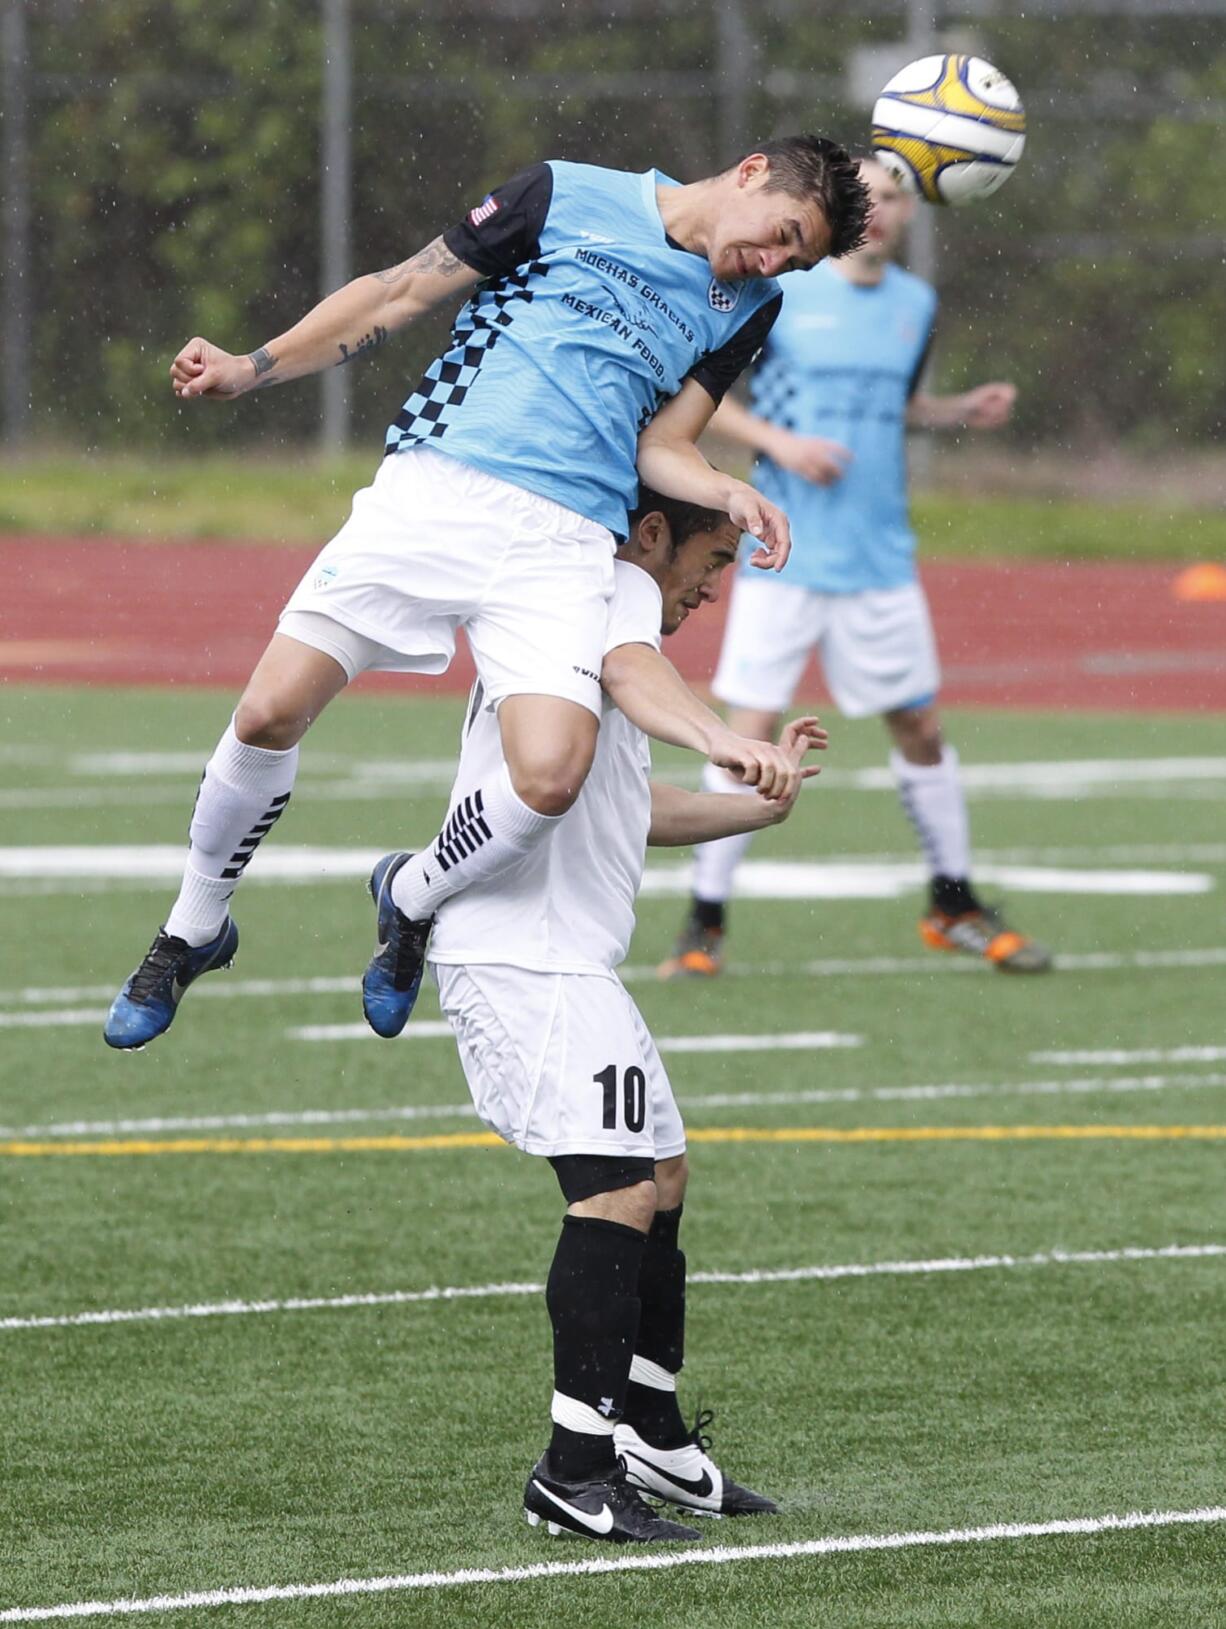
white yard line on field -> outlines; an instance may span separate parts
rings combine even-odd
[[[737,875],[737,894],[741,899],[796,900],[899,900],[919,891],[929,882],[926,868],[917,859],[891,866],[862,863],[835,865],[826,861],[754,860],[741,862]],[[1106,896],[1162,896],[1203,894],[1214,890],[1216,879],[1205,873],[1192,871],[1021,866],[976,864],[976,882],[1018,893]],[[689,897],[693,866],[685,862],[672,865],[651,865],[643,874],[641,897]]]
[[[867,1088],[815,1088],[799,1090],[697,1094],[677,1093],[677,1103],[687,1111],[716,1108],[952,1100],[1045,1096],[1117,1094],[1226,1087],[1226,1073],[1210,1073],[1078,1078],[1000,1083],[939,1083]],[[268,1127],[361,1124],[439,1119],[472,1119],[476,1115],[470,1101],[436,1105],[399,1105],[364,1108],[291,1110],[203,1115],[66,1121],[17,1127],[0,1126],[0,1138],[9,1141]]]
[[[655,1036],[658,1049],[685,1053],[751,1052],[783,1050],[826,1050],[855,1048],[864,1044],[863,1036],[827,1031],[810,1032],[746,1034],[711,1034],[690,1036]],[[300,1026],[285,1030],[287,1038],[310,1042],[334,1042],[377,1038],[366,1022]],[[411,1039],[424,1033],[451,1035],[449,1024],[424,1024],[407,1026],[400,1039]]]
[[[1091,1251],[1056,1250],[1025,1255],[992,1255],[748,1270],[743,1272],[688,1272],[688,1285],[753,1286],[778,1283],[825,1282],[886,1276],[919,1276],[991,1270],[1186,1260],[1226,1257],[1226,1244],[1210,1243]],[[211,1317],[362,1308],[525,1296],[543,1293],[544,1284],[512,1282],[469,1286],[436,1286],[414,1291],[393,1291],[325,1297],[248,1300],[237,1299],[173,1306],[95,1310],[73,1313],[0,1318],[0,1332],[184,1320]]]
[[[0,1028],[41,1028],[101,1025],[108,1015],[105,1008],[75,1008],[13,1013],[0,1013]]]
[[[1165,789],[1177,781],[1226,781],[1226,756],[1188,755],[1153,758],[1034,760],[968,763],[962,767],[962,777],[968,788],[1013,794],[1076,782],[1083,786],[1155,784]],[[5,748],[5,759],[19,763],[60,763],[69,774],[101,778],[140,778],[153,774],[180,774],[196,780],[208,755],[208,749],[167,751],[123,750],[60,753],[41,747]],[[449,787],[456,771],[454,758],[366,759],[313,751],[307,753],[301,779],[330,774],[356,781],[402,786],[442,780]],[[844,789],[895,791],[893,772],[886,766],[874,765],[856,769],[827,768],[822,781]]]
[[[995,976],[995,970],[979,958],[930,954],[926,956],[816,959],[810,960],[726,964],[722,978],[853,977],[956,973]],[[1135,969],[1156,971],[1226,967],[1226,946],[1161,951],[1060,953],[1057,969],[1068,972],[1105,972]],[[192,1003],[212,999],[269,998],[327,994],[356,994],[360,985],[357,974],[292,978],[228,978],[192,987]],[[86,1001],[109,1002],[117,988],[116,984],[75,986],[35,986],[0,989],[0,1009],[15,1006],[64,1006]],[[652,982],[658,977],[655,965],[632,963],[618,968],[618,976],[626,983]],[[74,1021],[85,1022],[105,1015],[101,1007],[94,1015]],[[6,1019],[0,1011],[0,1026]]]
[[[1028,1081],[1013,1083],[945,1083],[873,1088],[819,1088],[796,1091],[717,1093],[694,1096],[678,1093],[676,1101],[687,1109],[776,1105],[924,1101],[1012,1097],[1115,1094],[1226,1086],[1226,1074],[1213,1073]]]
[[[365,1021],[358,1023],[323,1026],[305,1026],[300,1029],[289,1029],[285,1031],[286,1037],[307,1040],[378,1038]],[[424,1040],[450,1038],[453,1032],[449,1023],[444,1020],[425,1020],[408,1026],[397,1039],[406,1040],[415,1038]]]
[[[226,979],[215,984],[198,984],[192,991],[193,1004],[200,999],[257,998],[328,994],[355,994],[360,987],[357,974],[277,979],[269,978]],[[34,986],[0,989],[0,1007],[14,1005],[62,1005],[90,1001],[109,1002],[118,987],[112,983],[70,987]]]
[[[752,1052],[782,1050],[827,1050],[854,1049],[864,1045],[864,1037],[856,1034],[828,1031],[765,1034],[724,1034],[716,1033],[694,1036],[655,1037],[657,1047],[663,1050],[682,1053]]]
[[[1000,974],[982,958],[930,953],[925,956],[858,958],[825,958],[803,961],[780,961],[726,965],[720,977],[854,977],[952,973],[996,977]],[[1105,972],[1131,969],[1168,970],[1226,966],[1226,946],[1194,949],[1124,952],[1057,953],[1056,961],[1057,972]],[[632,963],[617,970],[620,978],[627,983],[655,980],[658,976],[655,966]]]
[[[1077,1537],[1179,1526],[1205,1526],[1226,1522],[1226,1507],[1209,1506],[1188,1510],[1143,1511],[1031,1522],[1005,1522],[947,1530],[841,1535],[788,1543],[741,1545],[616,1555],[502,1568],[471,1568],[359,1578],[347,1577],[326,1583],[232,1587],[181,1594],[0,1610],[0,1624],[173,1611],[295,1600],[347,1597],[475,1585],[514,1584],[565,1577],[585,1577],[737,1563],[815,1559],[830,1556],[1065,1536]]]
[[[1226,1045],[1185,1045],[1169,1049],[1147,1048],[1130,1050],[1116,1049],[1050,1051],[1036,1051],[1029,1054],[1030,1061],[1062,1065],[1088,1064],[1093,1065],[1112,1065],[1161,1063],[1219,1062],[1226,1058]]]
[[[717,1034],[655,1037],[658,1048],[683,1053],[752,1052],[786,1050],[826,1050],[855,1048],[864,1044],[863,1036],[828,1031],[781,1034]],[[107,1010],[91,1008],[9,1013],[0,1013],[0,1028],[36,1028],[103,1024]],[[286,1029],[287,1038],[315,1043],[377,1039],[365,1021],[327,1025],[312,1025]],[[404,1042],[450,1038],[453,1030],[445,1020],[423,1021],[408,1026],[398,1038]]]
[[[275,1126],[305,1126],[410,1121],[428,1119],[475,1118],[475,1111],[470,1101],[443,1105],[413,1105],[367,1108],[280,1111],[183,1116],[158,1116],[100,1121],[69,1121],[19,1127],[0,1127],[0,1140],[33,1140],[146,1133],[253,1128]]]
[[[919,858],[893,864],[858,861],[755,860],[744,862],[737,877],[741,897],[786,900],[832,899],[895,900],[922,888],[928,877]],[[164,880],[168,885],[182,875],[183,851],[180,845],[160,844],[136,845],[41,845],[0,847],[0,880],[11,882]],[[1119,896],[1199,895],[1215,889],[1215,877],[1202,871],[995,865],[977,865],[976,880],[1018,892]],[[273,843],[261,855],[257,875],[262,882],[304,885],[368,877],[380,854],[376,849]],[[648,897],[688,897],[692,870],[688,863],[650,865],[644,874],[641,893]]]
[[[198,780],[212,748],[199,750],[119,750],[88,752],[73,751],[64,761],[64,767],[74,775],[103,778],[135,778],[160,774],[179,774]],[[311,751],[309,760],[311,772],[352,773],[357,767],[352,759],[338,754],[327,754]],[[418,760],[420,768],[454,773],[454,760]]]

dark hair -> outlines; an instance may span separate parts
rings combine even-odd
[[[821,208],[831,230],[829,257],[837,259],[863,246],[870,203],[869,190],[859,174],[858,163],[844,147],[829,139],[808,133],[767,142],[752,150],[769,158],[770,170],[765,190],[781,190],[795,196],[813,197]]]
[[[729,520],[726,513],[662,495],[644,485],[640,485],[637,502],[628,519],[632,529],[647,515],[653,512],[662,512],[668,524],[671,540],[671,553],[675,554],[694,534],[712,531]]]

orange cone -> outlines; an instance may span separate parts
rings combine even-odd
[[[1187,567],[1176,576],[1172,585],[1172,594],[1176,599],[1187,602],[1206,601],[1226,601],[1226,566],[1214,563],[1204,563]]]

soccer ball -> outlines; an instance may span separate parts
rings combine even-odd
[[[901,70],[884,87],[873,108],[872,144],[875,156],[902,186],[931,203],[959,205],[990,196],[1005,183],[1022,153],[1025,141],[1025,112],[1015,87],[999,70],[979,57],[957,54],[922,57]]]

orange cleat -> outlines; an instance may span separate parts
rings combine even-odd
[[[1053,964],[1051,953],[1037,942],[1008,928],[995,909],[984,908],[953,915],[934,910],[920,920],[919,935],[929,949],[964,953],[985,959],[1003,972],[1034,973],[1049,971]]]
[[[721,972],[723,964],[723,929],[704,927],[690,918],[686,924],[676,944],[673,956],[657,966],[657,976],[663,980],[691,977],[715,977]]]

